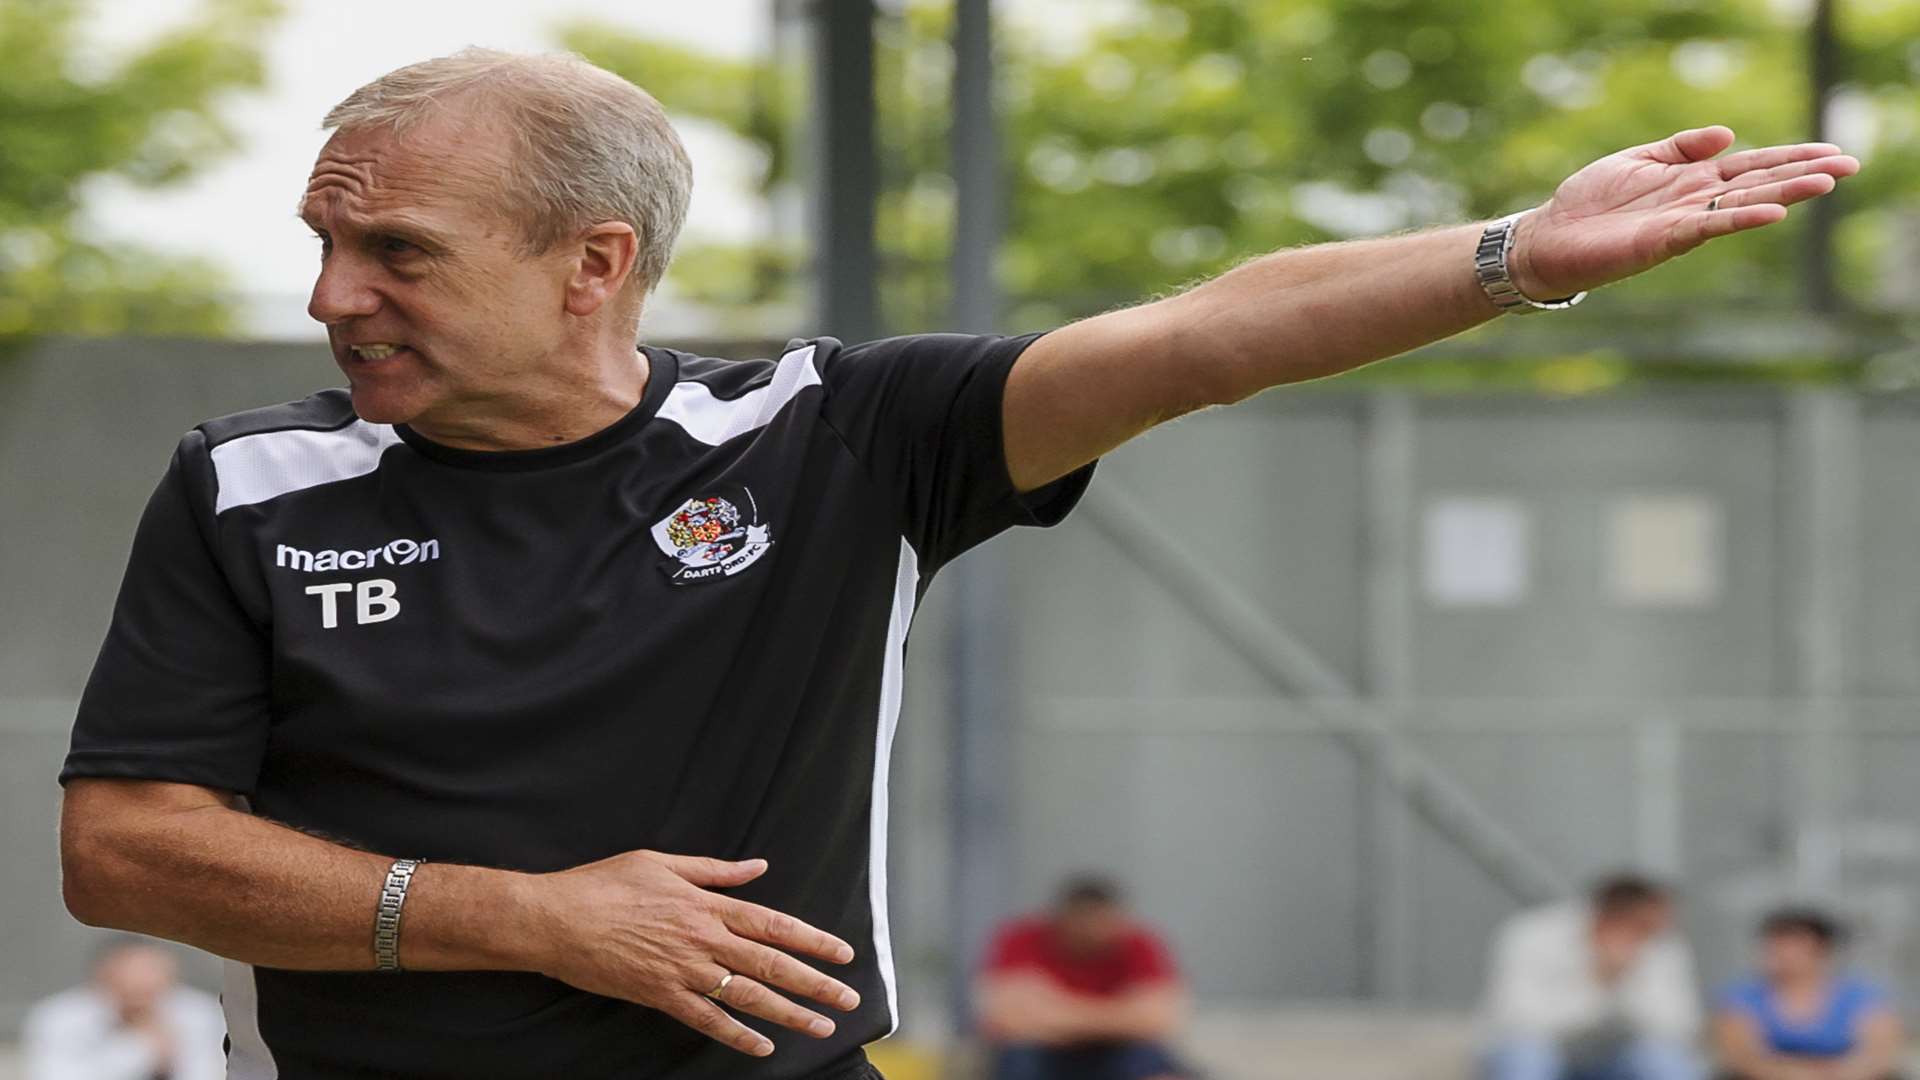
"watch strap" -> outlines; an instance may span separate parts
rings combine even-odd
[[[402,911],[413,876],[423,860],[399,859],[392,864],[381,889],[375,921],[373,943],[376,970],[386,972],[399,971],[399,936]]]
[[[1522,314],[1543,310],[1565,310],[1581,302],[1587,295],[1586,291],[1555,300],[1539,301],[1525,296],[1511,280],[1509,261],[1518,221],[1532,210],[1524,210],[1492,222],[1485,227],[1475,250],[1474,265],[1476,278],[1491,300],[1504,311]]]

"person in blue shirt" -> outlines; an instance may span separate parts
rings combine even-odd
[[[1887,993],[1870,979],[1836,966],[1836,954],[1845,941],[1845,930],[1837,920],[1816,908],[1780,908],[1763,919],[1759,934],[1759,970],[1729,985],[1719,998],[1712,1031],[1716,1055],[1727,1080],[1895,1080],[1904,1040],[1903,1024]]]

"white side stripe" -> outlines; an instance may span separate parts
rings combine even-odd
[[[697,381],[680,381],[673,386],[657,415],[678,425],[700,442],[716,446],[732,438],[767,425],[781,409],[806,387],[820,385],[822,381],[813,363],[815,346],[808,345],[787,353],[780,360],[770,383],[731,400],[718,399],[707,386]]]
[[[220,998],[227,1019],[229,1046],[227,1080],[277,1080],[279,1074],[272,1053],[264,1042],[259,1030],[257,997],[253,967],[229,960],[224,962],[223,991]]]
[[[356,421],[337,431],[284,430],[239,437],[213,448],[211,455],[218,483],[216,515],[234,507],[260,503],[287,493],[374,472],[385,449],[400,441],[392,425],[377,425]]]
[[[894,597],[885,648],[876,736],[871,808],[869,886],[875,952],[886,991],[890,1037],[899,1027],[899,1011],[887,899],[888,779],[891,748],[901,709],[905,643],[914,612],[918,579],[916,554],[904,538],[901,542]]]

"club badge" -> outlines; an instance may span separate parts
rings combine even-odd
[[[663,567],[674,584],[687,584],[736,575],[760,559],[772,545],[769,527],[759,520],[758,509],[750,491],[740,487],[739,492],[748,509],[744,515],[739,504],[718,494],[691,498],[651,528],[651,536],[669,560]]]

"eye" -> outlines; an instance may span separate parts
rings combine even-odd
[[[379,245],[382,252],[391,255],[408,255],[416,253],[421,250],[418,246],[404,239],[390,236],[382,238]]]

